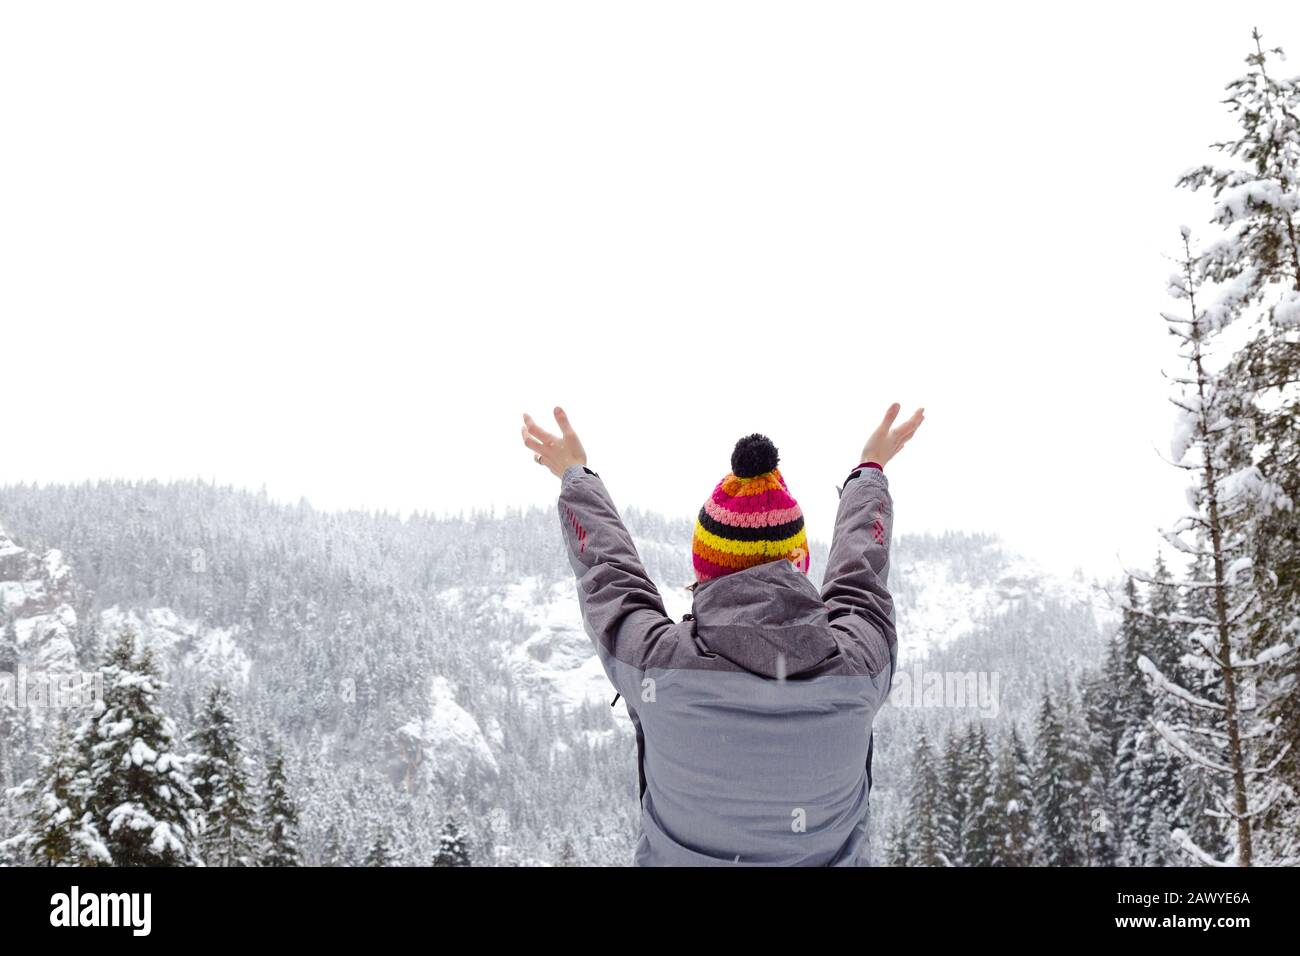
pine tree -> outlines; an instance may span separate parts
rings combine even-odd
[[[1084,796],[1084,856],[1087,866],[1114,867],[1117,855],[1115,837],[1116,808],[1113,775],[1115,755],[1117,699],[1112,685],[1101,674],[1085,677],[1081,683],[1082,713],[1075,723],[1079,752],[1077,773]]]
[[[134,633],[124,629],[102,664],[103,698],[95,703],[93,715],[78,728],[74,739],[86,765],[86,806],[115,866],[157,866],[202,865],[195,841],[195,813],[198,801],[185,770],[183,758],[175,751],[175,727],[157,703],[163,687],[148,646],[136,654]]]
[[[467,843],[454,817],[448,816],[439,835],[439,846],[433,862],[435,867],[470,867],[471,863]]]
[[[1139,861],[1140,866],[1163,867],[1178,865],[1182,860],[1177,859],[1172,836],[1163,808],[1157,804],[1152,811],[1145,850]]]
[[[1146,596],[1140,591],[1135,577],[1126,576],[1124,597],[1117,603],[1121,609],[1120,627],[1109,651],[1106,666],[1107,678],[1115,688],[1115,721],[1118,733],[1112,774],[1116,831],[1113,836],[1117,844],[1117,862],[1136,866],[1147,839],[1148,824],[1144,806],[1145,785],[1140,752],[1142,736],[1149,733],[1148,727],[1152,706],[1151,696],[1143,683],[1137,661],[1146,650],[1146,638],[1149,619]]]
[[[327,829],[321,856],[321,865],[327,867],[346,866],[346,857],[338,826],[332,823]]]
[[[942,844],[940,825],[942,793],[941,783],[935,765],[935,757],[925,734],[921,732],[916,743],[911,769],[911,784],[908,817],[911,831],[910,846],[910,865],[921,867],[937,867],[950,865]]]
[[[299,821],[297,807],[290,794],[284,764],[283,752],[277,747],[267,761],[266,777],[262,802],[262,827],[263,842],[260,865],[268,867],[292,867],[301,865],[298,845],[299,835],[298,831]]]
[[[944,798],[939,807],[938,822],[941,852],[947,866],[959,867],[964,865],[965,849],[963,840],[966,827],[970,767],[966,747],[959,732],[955,728],[948,733],[945,749],[942,776]]]
[[[1039,862],[1047,866],[1077,866],[1082,862],[1079,847],[1081,827],[1080,813],[1081,803],[1075,768],[1074,754],[1068,749],[1065,721],[1049,689],[1045,685],[1037,723],[1035,742],[1034,795]]]
[[[1036,855],[1036,842],[1033,828],[1036,815],[1034,805],[1032,768],[1029,753],[1017,729],[1013,725],[1000,758],[995,800],[1000,816],[998,828],[999,838],[993,866],[1021,867],[1032,865]]]
[[[577,865],[577,855],[571,838],[566,836],[563,841],[559,856],[558,865],[562,867],[572,867]],[[467,858],[466,866],[470,865]]]
[[[1134,865],[1152,865],[1149,860],[1168,860],[1172,829],[1184,826],[1185,798],[1182,774],[1165,740],[1156,730],[1158,724],[1171,724],[1179,720],[1183,703],[1170,695],[1156,694],[1148,710],[1148,716],[1135,740],[1137,767],[1135,810],[1144,827],[1143,840],[1130,859]],[[1149,615],[1142,652],[1162,672],[1184,684],[1195,680],[1195,672],[1184,668],[1181,659],[1184,631],[1178,592],[1163,558],[1157,555],[1150,589]]]
[[[1150,825],[1157,807],[1167,826],[1182,819],[1184,795],[1181,774],[1155,727],[1156,720],[1170,720],[1172,701],[1163,695],[1152,695],[1142,677],[1137,661],[1146,656],[1170,674],[1182,674],[1180,658],[1183,641],[1178,591],[1161,556],[1156,555],[1154,575],[1142,575],[1150,593],[1138,592],[1136,576],[1128,576],[1124,598],[1120,602],[1122,618],[1114,655],[1108,662],[1107,673],[1118,689],[1115,717],[1119,725],[1119,743],[1114,756],[1113,790],[1114,854],[1116,863],[1136,866],[1151,858]]]
[[[256,811],[249,789],[247,761],[235,716],[233,695],[224,687],[214,686],[210,691],[194,730],[189,739],[196,751],[190,759],[190,775],[199,804],[200,847],[206,864],[212,866],[251,866],[257,863]]]
[[[1179,354],[1189,371],[1175,380],[1180,392],[1171,400],[1182,414],[1174,445],[1174,463],[1195,475],[1190,497],[1195,509],[1164,535],[1169,544],[1183,553],[1209,560],[1209,577],[1178,580],[1172,586],[1184,591],[1209,589],[1213,605],[1206,616],[1158,618],[1185,631],[1192,648],[1183,663],[1212,680],[1214,696],[1198,695],[1144,654],[1138,663],[1154,690],[1174,699],[1167,704],[1178,716],[1170,721],[1157,716],[1154,727],[1172,750],[1201,773],[1224,775],[1228,782],[1228,798],[1218,810],[1234,820],[1234,864],[1248,867],[1253,861],[1252,820],[1287,793],[1276,767],[1284,746],[1277,740],[1277,725],[1260,719],[1253,700],[1261,667],[1294,650],[1282,642],[1256,656],[1248,623],[1261,595],[1251,578],[1240,573],[1252,564],[1245,545],[1252,538],[1235,524],[1276,491],[1254,466],[1233,470],[1233,449],[1239,424],[1226,412],[1240,386],[1210,368],[1207,345],[1240,307],[1239,289],[1224,292],[1219,302],[1205,310],[1198,300],[1209,257],[1192,251],[1190,232],[1184,226],[1182,272],[1170,278],[1170,294],[1187,304],[1188,314],[1164,314],[1168,327],[1180,344]],[[1213,859],[1180,828],[1171,835],[1188,854],[1204,863]]]
[[[1199,581],[1216,584],[1217,605],[1211,618],[1234,626],[1204,626],[1219,645],[1252,665],[1223,661],[1220,678],[1229,690],[1221,704],[1234,718],[1249,717],[1255,730],[1272,721],[1277,741],[1300,741],[1300,608],[1300,221],[1300,77],[1276,77],[1269,62],[1282,60],[1281,48],[1265,49],[1256,30],[1246,73],[1229,83],[1227,103],[1239,126],[1237,137],[1214,145],[1226,158],[1222,165],[1206,164],[1187,171],[1178,184],[1193,190],[1210,189],[1216,201],[1212,220],[1223,232],[1202,256],[1186,255],[1192,275],[1179,283],[1189,300],[1201,283],[1217,287],[1219,297],[1197,315],[1182,318],[1181,332],[1199,331],[1207,342],[1232,322],[1243,326],[1245,343],[1207,378],[1217,417],[1211,420],[1212,441],[1202,440],[1205,463],[1214,476],[1202,474],[1201,518],[1216,500],[1219,508],[1208,535],[1216,569]],[[1229,726],[1223,765],[1230,791],[1224,811],[1232,819],[1238,864],[1257,862],[1296,864],[1300,856],[1300,748],[1285,750]],[[1255,714],[1237,706],[1239,691],[1256,699]],[[1235,583],[1240,576],[1250,577],[1249,589]],[[1187,758],[1208,773],[1203,760]],[[1199,755],[1215,763],[1215,753]]]
[[[12,615],[4,608],[0,606],[0,671],[13,675],[16,671],[21,658],[17,635],[16,622]]]
[[[41,756],[37,776],[16,788],[16,796],[31,803],[24,829],[8,842],[9,847],[19,858],[38,866],[85,866],[110,865],[112,861],[92,816],[86,809],[87,777],[81,759],[65,726],[60,724],[51,745]]]
[[[395,865],[391,845],[391,836],[386,827],[377,828],[375,839],[368,852],[363,865],[367,867],[389,867]]]
[[[886,855],[887,865],[895,867],[906,867],[912,865],[912,857],[908,837],[908,829],[902,820],[896,820],[889,832],[886,849]]]
[[[966,738],[966,746],[968,753],[969,782],[962,845],[964,849],[963,866],[984,867],[996,865],[1002,834],[1000,826],[1001,816],[997,811],[995,788],[995,766],[987,735],[982,726],[972,727]]]
[[[1174,759],[1184,797],[1181,818],[1194,845],[1215,859],[1226,859],[1232,852],[1232,841],[1227,818],[1220,808],[1227,803],[1228,780],[1224,775],[1203,773],[1193,762],[1178,759],[1175,753]],[[1188,655],[1188,661],[1178,663],[1179,682],[1195,696],[1218,704],[1222,703],[1221,686],[1213,670],[1187,664],[1200,661],[1198,655]],[[1209,619],[1214,615],[1214,594],[1209,588],[1189,588],[1180,595],[1174,608],[1183,620]],[[1212,575],[1212,566],[1206,555],[1192,558],[1190,576],[1196,580],[1208,580]],[[1191,707],[1174,699],[1171,709],[1178,715],[1191,711]],[[1186,854],[1180,854],[1183,862],[1187,860]],[[1158,695],[1166,699],[1171,695]],[[1153,736],[1160,736],[1153,730]]]
[[[1198,670],[1184,666],[1183,659],[1187,630],[1183,622],[1186,616],[1171,575],[1162,557],[1156,557],[1150,602],[1151,619],[1144,654],[1164,673],[1171,675],[1181,683],[1195,685]],[[1159,734],[1151,734],[1150,739],[1155,745],[1148,754],[1144,788],[1159,807],[1161,814],[1170,826],[1178,826],[1184,815],[1183,803],[1184,795],[1180,773],[1167,744]],[[1175,720],[1184,706],[1176,697],[1160,694],[1154,700],[1151,712],[1152,720],[1169,723]]]

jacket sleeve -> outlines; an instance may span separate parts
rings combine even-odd
[[[579,601],[585,628],[613,685],[626,698],[636,700],[642,674],[656,644],[672,626],[658,591],[647,575],[634,544],[601,478],[588,467],[575,465],[567,469],[562,478],[558,506],[567,557],[577,580]]]
[[[889,665],[891,677],[897,660],[897,644],[894,604],[887,588],[893,513],[892,500],[885,475],[879,469],[859,467],[852,472],[840,491],[840,501],[822,591],[831,623],[865,656],[873,677]]]

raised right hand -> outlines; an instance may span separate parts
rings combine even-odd
[[[905,423],[891,428],[901,409],[900,403],[893,403],[887,410],[881,422],[864,445],[860,462],[874,461],[883,467],[899,452],[916,431],[924,419],[924,408],[919,408]]]

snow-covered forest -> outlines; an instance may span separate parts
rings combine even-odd
[[[1112,603],[1122,615],[1098,658],[1056,683],[1045,674],[1031,726],[996,730],[977,722],[915,735],[908,770],[906,809],[899,801],[889,833],[889,859],[907,865],[1300,865],[1300,532],[1300,144],[1300,77],[1287,77],[1283,54],[1254,31],[1245,73],[1228,83],[1225,104],[1236,124],[1236,137],[1213,144],[1221,160],[1184,171],[1177,185],[1212,198],[1206,235],[1181,225],[1167,289],[1173,302],[1162,317],[1174,342],[1166,372],[1176,421],[1168,462],[1187,474],[1186,512],[1164,534],[1150,571],[1132,570]]]
[[[8,488],[0,494],[8,535],[0,546],[7,670],[101,670],[110,720],[68,711],[8,709],[3,730],[8,860],[145,860],[154,847],[117,846],[108,836],[117,807],[174,824],[171,841],[156,847],[158,862],[424,864],[457,856],[441,843],[446,830],[473,864],[627,864],[635,839],[635,748],[625,710],[616,704],[583,631],[554,512],[544,510],[444,519],[325,513],[207,484],[103,484]],[[1053,579],[984,536],[902,537],[896,542],[895,593],[907,643],[900,666],[1000,673],[997,700],[974,697],[955,709],[901,701],[880,723],[875,805],[893,808],[906,785],[901,767],[919,733],[967,717],[998,728],[1029,727],[1042,681],[1063,682],[1100,654],[1113,613],[1087,581]],[[690,525],[628,508],[626,519],[675,617],[689,609]],[[118,748],[134,747],[143,772],[122,769]],[[813,575],[820,576],[826,547],[815,542]]]
[[[207,482],[104,482],[0,487],[0,864],[13,865],[403,866],[627,865],[638,827],[635,739],[585,636],[554,509],[444,516],[325,511]],[[1243,74],[1226,87],[1237,137],[1218,145],[1221,163],[1189,168],[1177,184],[1206,199],[1206,227],[1171,226],[1170,308],[1161,316],[1133,315],[1133,323],[1165,323],[1171,336],[1166,372],[1176,421],[1168,458],[1187,478],[1186,514],[1152,541],[1150,566],[1106,582],[1055,576],[985,533],[899,534],[889,571],[901,644],[894,696],[876,721],[871,823],[878,864],[914,866],[1300,865],[1300,414],[1300,81],[1256,34]],[[689,611],[691,522],[625,506],[624,517],[672,616]],[[78,674],[102,692],[96,704],[52,700]],[[820,581],[828,542],[813,542],[812,580]],[[1064,521],[1106,531],[1098,515],[1061,515]]]

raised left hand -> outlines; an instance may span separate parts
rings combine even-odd
[[[534,461],[545,466],[557,477],[562,477],[565,471],[573,465],[587,465],[586,454],[563,409],[557,406],[554,410],[554,416],[562,433],[557,436],[541,428],[527,413],[523,413],[524,424],[521,429],[524,443],[534,454]]]

